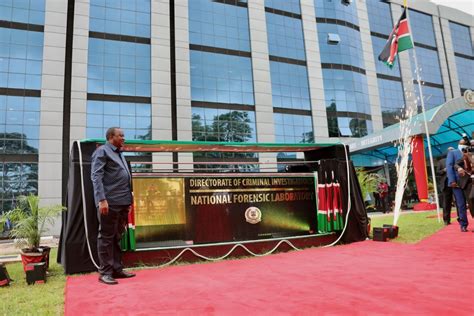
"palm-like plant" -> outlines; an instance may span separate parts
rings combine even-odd
[[[0,225],[3,225],[8,219],[13,223],[13,227],[10,232],[10,237],[15,238],[17,242],[17,246],[22,249],[25,248],[29,251],[38,251],[41,236],[46,230],[46,225],[48,224],[52,225],[56,217],[64,208],[60,205],[40,207],[39,204],[39,197],[34,195],[19,196],[17,206],[13,209],[1,215],[0,220]]]
[[[357,177],[361,188],[363,198],[365,199],[366,198],[368,194],[376,192],[380,183],[386,179],[382,176],[376,173],[372,173],[365,171],[361,168],[356,168]]]

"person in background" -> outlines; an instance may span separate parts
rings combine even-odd
[[[443,219],[445,225],[450,225],[451,217],[451,210],[453,199],[453,189],[449,186],[448,182],[446,164],[446,158],[443,158],[438,161],[437,170],[437,175],[440,176],[439,185],[440,183],[441,198],[442,196],[441,202],[441,206],[443,210]],[[449,147],[448,152],[455,149],[453,147]]]
[[[463,156],[463,151],[468,147],[465,140],[461,139],[458,145],[458,149],[452,150],[448,152],[446,163],[446,169],[448,178],[448,182],[453,191],[455,198],[457,207],[459,211],[458,221],[460,225],[461,232],[467,232],[468,222],[466,211],[466,200],[463,192],[459,186],[458,182],[460,178],[456,168],[456,164]]]
[[[127,278],[134,277],[135,274],[124,271],[121,256],[120,241],[125,230],[125,226],[127,222],[128,213],[133,202],[133,198],[131,188],[131,173],[121,150],[125,141],[123,130],[118,127],[112,127],[107,130],[106,135],[107,142],[95,150],[92,156],[91,175],[93,186],[95,203],[98,209],[99,221],[99,232],[97,241],[98,253],[100,263],[99,272],[100,273],[99,282],[109,285],[117,284],[116,278]]]
[[[387,213],[390,212],[389,199],[388,195],[389,191],[388,184],[384,181],[383,181],[379,184],[378,188],[379,196],[380,196],[380,200],[382,211],[383,213]]]
[[[473,193],[472,192],[473,187],[472,182],[474,178],[473,170],[472,165],[473,165],[472,158],[472,154],[465,150],[461,159],[457,163],[457,170],[459,175],[459,179],[458,186],[463,190],[465,198],[466,199],[471,216],[474,216],[474,200],[472,197]]]

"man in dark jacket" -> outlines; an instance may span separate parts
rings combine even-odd
[[[123,131],[117,127],[112,127],[107,130],[106,135],[107,142],[102,146],[96,149],[92,156],[91,176],[94,190],[94,199],[99,212],[99,217],[98,252],[100,264],[99,272],[100,274],[99,281],[108,285],[117,284],[116,278],[128,278],[136,275],[124,271],[121,259],[121,254],[120,241],[125,230],[129,210],[133,202],[131,187],[131,174],[126,161],[121,151],[125,140]]]
[[[466,211],[466,201],[463,190],[459,186],[459,181],[460,177],[458,173],[457,167],[457,162],[462,158],[463,152],[467,147],[465,140],[461,139],[458,145],[458,149],[455,149],[448,152],[446,163],[446,169],[448,178],[448,182],[452,189],[456,200],[456,204],[459,212],[459,221],[461,232],[467,232],[468,222]]]
[[[446,158],[442,158],[444,159],[439,160],[437,167],[437,173],[440,178],[439,182],[440,186],[440,190],[442,193],[442,197],[443,219],[445,225],[449,225],[451,217],[451,210],[453,199],[453,192],[451,187],[449,186],[448,181],[446,167]],[[447,152],[455,148],[450,147]]]

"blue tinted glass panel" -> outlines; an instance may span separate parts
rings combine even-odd
[[[366,76],[362,74],[350,71],[341,70],[323,69],[323,79],[325,94],[325,101],[327,110],[332,112],[336,111],[341,112],[354,112],[358,113],[371,114],[370,110]]]
[[[318,34],[321,57],[321,62],[326,63],[332,63],[352,65],[357,67],[364,68],[363,53],[361,43],[360,34],[358,31],[348,27],[334,24],[318,23]],[[339,44],[328,44],[328,34],[339,34],[340,40]]]
[[[309,92],[308,79],[306,66],[295,65],[291,64],[270,61],[271,78],[272,86],[272,94],[273,106],[277,107],[297,109],[303,109],[310,110],[311,108]]]
[[[335,0],[314,0],[315,10],[316,17],[327,18],[332,18],[341,20],[349,22],[358,25],[357,7],[356,6],[357,1],[352,1],[352,3],[348,5],[343,4],[343,1]]]
[[[470,60],[462,57],[455,56],[456,64],[460,87],[464,89],[474,89],[474,60]]]
[[[151,4],[150,0],[116,0],[112,1],[96,0],[90,0],[90,24],[89,26],[91,31],[110,33],[149,38],[151,35],[150,29],[151,17],[150,13],[151,9]]]
[[[151,139],[151,104],[118,102],[94,101],[87,101],[87,119],[86,138],[105,138],[105,134],[107,129],[112,126],[119,126],[123,129],[126,139],[130,139],[147,140]]]
[[[193,140],[198,141],[210,141],[233,142],[256,142],[256,134],[255,113],[250,111],[237,111],[225,109],[216,109],[193,107],[192,110],[192,118]]]
[[[442,104],[446,101],[445,99],[444,90],[440,88],[431,87],[422,85],[422,90],[424,98],[425,109],[427,110],[433,108]],[[418,100],[419,98],[419,89],[417,84],[414,85],[415,93]],[[421,102],[418,102],[418,105],[421,106]]]
[[[16,88],[21,89],[41,89],[42,56],[43,52],[43,33],[13,29],[4,28],[0,28],[0,87]]]
[[[38,194],[38,184],[37,180],[38,176],[38,163],[12,162],[5,162],[0,164],[0,213],[13,209],[16,203],[17,197],[21,195],[27,195],[31,194],[36,195]],[[9,145],[17,142],[13,140],[8,140],[7,142]],[[5,145],[4,141],[0,145],[0,147],[6,146]]]
[[[32,24],[44,25],[45,5],[45,0],[0,0],[0,20],[18,22]]]
[[[420,43],[436,47],[435,36],[433,26],[432,16],[426,14],[411,10],[409,10],[409,18],[412,35],[414,41]]]
[[[243,51],[250,51],[249,28],[248,15],[247,8],[216,2],[209,0],[194,0],[189,2],[189,40],[191,44],[203,45],[207,46],[225,48]]]
[[[384,127],[391,125],[399,121],[405,103],[404,98],[404,94],[401,82],[389,80],[378,78],[378,85],[382,115]]]
[[[309,143],[314,142],[314,137],[312,124],[312,120],[311,116],[297,115],[290,114],[274,113],[275,131],[275,139],[277,143]]]
[[[299,14],[301,13],[300,5],[299,0],[265,0],[265,7],[267,7],[285,11],[294,13]]]
[[[399,55],[397,58],[391,70],[384,62],[378,60],[378,57],[382,51],[386,43],[385,39],[374,36],[371,37],[372,41],[374,58],[377,73],[384,74],[396,77],[400,77],[399,62]]]
[[[36,97],[30,97],[10,96],[0,95],[0,154],[8,153],[9,154],[15,154],[38,153],[40,114],[40,98]]]
[[[438,52],[433,50],[427,49],[420,47],[416,47],[417,61],[418,61],[419,71],[422,81],[426,81],[432,83],[443,84],[440,67],[439,61]],[[417,76],[414,62],[412,62],[412,72],[413,78],[417,78]],[[413,56],[413,50],[410,50],[410,56]]]
[[[197,51],[190,51],[191,77],[191,100],[198,101],[244,104],[254,105],[253,84],[251,62],[251,58]]]
[[[150,45],[127,42],[89,38],[88,79],[88,92],[93,93],[119,95],[150,96],[151,69],[150,62]]]
[[[302,23],[300,19],[293,18],[266,12],[266,18],[269,53],[271,55],[296,59],[301,60],[306,60],[305,53]]]
[[[329,137],[363,137],[373,132],[372,124],[372,120],[367,120],[350,117],[339,116],[337,117],[328,117]]]
[[[456,53],[464,54],[468,56],[474,56],[473,50],[469,28],[466,26],[451,22],[450,23],[450,29],[453,46]]]
[[[383,2],[379,0],[367,0],[366,2],[369,20],[370,29],[371,31],[387,35],[391,33],[393,26],[391,12],[389,3]]]

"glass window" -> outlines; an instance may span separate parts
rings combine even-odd
[[[347,5],[342,1],[326,0],[314,0],[315,10],[316,17],[327,18],[331,18],[346,21],[356,25],[358,25],[357,9],[356,5],[357,1],[353,1]]]
[[[392,76],[396,77],[400,77],[399,60],[399,56],[397,56],[397,58],[391,70],[384,62],[378,60],[378,57],[382,51],[387,41],[387,40],[379,37],[373,36],[371,36],[373,48],[374,59],[376,67],[376,72],[380,74],[383,74]]]
[[[0,87],[23,89],[33,89],[37,90],[41,89],[42,56],[43,48],[43,32],[36,32],[5,28],[0,28]]]
[[[354,112],[358,113],[371,114],[370,110],[367,84],[367,80],[365,75],[355,72],[343,70],[323,69],[323,79],[325,94],[325,98],[326,108],[328,112]]]
[[[222,54],[197,51],[190,51],[191,77],[191,99],[197,101],[243,104],[254,105],[253,84],[251,62],[251,58]]]
[[[240,111],[224,109],[217,109],[193,107],[192,110],[192,121],[193,141],[209,141],[232,142],[256,142],[256,136],[255,113],[250,111]]]
[[[302,23],[303,22],[299,19],[266,12],[266,18],[269,53],[271,55],[301,60],[305,60],[305,50]]]
[[[272,86],[272,94],[273,106],[275,107],[311,110],[307,71],[306,66],[270,61],[270,65]]]
[[[127,42],[89,38],[88,81],[88,92],[92,93],[122,95],[144,96],[149,97],[151,94],[150,90],[151,84],[150,45]]]
[[[425,81],[438,84],[443,84],[440,67],[439,60],[438,52],[430,49],[426,49],[421,47],[416,47],[416,51],[419,70],[422,81]],[[413,78],[417,78],[417,76],[414,62],[412,62],[412,72]],[[413,61],[413,54],[414,50],[410,50],[409,52]]]
[[[150,0],[116,0],[112,1],[96,0],[90,0],[90,30],[92,31],[133,36],[150,38],[151,34],[150,28],[151,20],[151,4]]]
[[[249,25],[247,8],[208,0],[194,0],[189,2],[189,38],[190,44],[194,44],[207,46],[224,48],[250,52]]]
[[[425,108],[427,110],[433,108],[442,104],[446,101],[445,99],[444,90],[441,88],[432,87],[424,85],[422,85],[422,90],[424,98]],[[418,100],[419,98],[419,89],[417,84],[414,85],[415,93]],[[418,105],[421,106],[421,102],[418,102]]]
[[[432,16],[427,14],[412,10],[409,10],[409,19],[413,40],[416,42],[434,47],[436,46],[435,36],[433,26]]]
[[[383,34],[388,35],[390,34],[393,28],[392,17],[391,13],[390,4],[386,2],[378,0],[366,0],[367,9],[368,13],[370,29],[371,31]]]
[[[349,117],[337,116],[339,117],[328,117],[329,137],[363,137],[373,132],[372,121],[368,120],[361,119]]]
[[[363,51],[359,31],[353,29],[349,27],[334,24],[324,23],[318,23],[318,33],[321,61],[323,63],[328,63],[345,64],[362,68],[364,68]],[[332,44],[328,43],[328,33],[339,34],[340,40],[338,44]]]
[[[32,24],[44,25],[45,5],[45,0],[26,0],[21,1],[17,0],[0,0],[0,20],[18,22]]]
[[[384,127],[391,125],[398,122],[402,116],[402,112],[405,106],[404,94],[401,82],[397,81],[389,80],[378,78],[378,87],[379,91],[381,108],[382,112],[382,116]]]
[[[459,82],[461,89],[473,89],[474,87],[474,60],[470,60],[466,58],[455,56],[457,72],[458,74]]]
[[[295,14],[300,14],[301,12],[299,0],[265,0],[265,7],[267,7],[276,9],[288,12],[297,13]]]
[[[312,124],[312,120],[311,116],[278,113],[274,113],[275,131],[275,138],[276,142],[281,143],[310,143],[314,142],[314,137]]]
[[[0,154],[33,154],[38,153],[39,128],[40,122],[40,98],[36,97],[30,97],[8,96],[0,95]]]
[[[450,27],[451,35],[454,51],[456,53],[460,53],[469,56],[474,56],[470,33],[469,27],[459,24],[450,21]]]
[[[38,174],[38,163],[10,162],[0,162],[0,213],[11,210],[14,206],[17,197],[21,195],[38,194],[38,184],[37,180]],[[5,146],[3,142],[1,146]]]
[[[105,138],[105,134],[107,129],[112,126],[119,126],[123,129],[126,139],[130,139],[147,140],[151,139],[151,104],[118,102],[98,101],[93,101],[89,100],[87,103],[87,119],[86,138]]]

